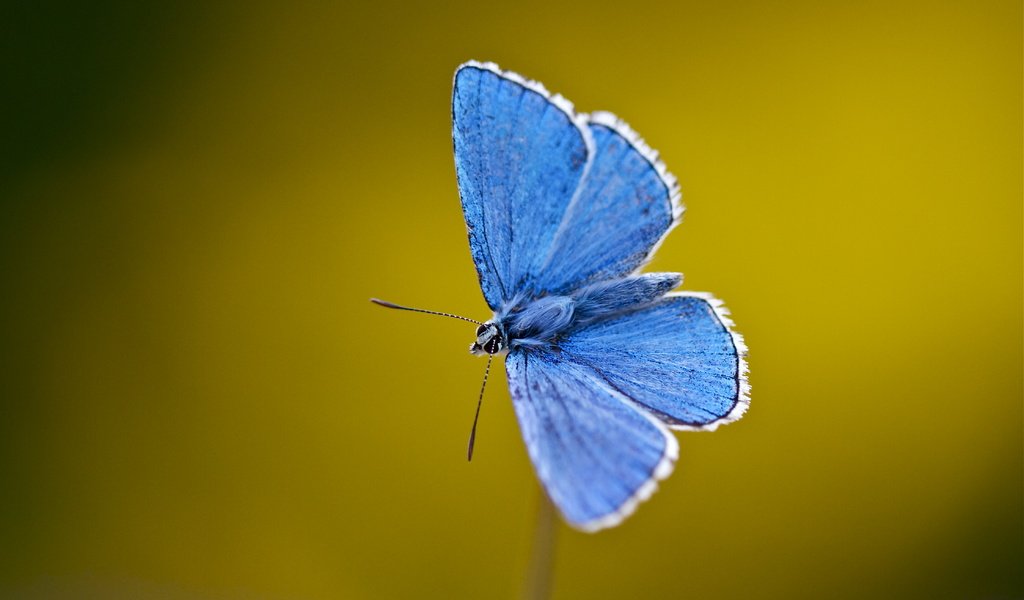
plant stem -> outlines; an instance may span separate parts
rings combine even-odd
[[[530,559],[521,596],[523,600],[547,600],[551,594],[554,565],[554,554],[556,523],[555,510],[545,491],[538,486],[539,492],[535,527]]]

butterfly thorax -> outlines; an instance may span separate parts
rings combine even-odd
[[[475,354],[495,354],[520,348],[537,348],[557,346],[558,340],[576,329],[650,304],[681,283],[682,275],[674,273],[653,273],[632,276],[594,283],[564,295],[534,295],[521,293],[494,312],[493,318],[478,327],[475,341],[469,350]]]

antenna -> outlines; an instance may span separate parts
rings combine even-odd
[[[491,365],[493,358],[493,354],[488,354],[488,359],[475,413],[474,419],[469,440],[467,458],[470,462],[472,459],[475,442],[476,431],[484,392],[488,378]],[[483,325],[482,322],[449,313],[403,306],[371,297],[370,301],[380,306],[393,309],[410,311],[442,316],[463,320],[479,325]]]
[[[477,406],[469,440],[467,456],[468,461],[472,461],[477,426],[480,410],[492,360],[494,355],[493,354],[489,354],[482,385],[481,388]]]
[[[375,298],[371,298],[370,301],[376,304],[387,308],[410,311],[436,315],[458,319],[474,323],[478,325],[482,325],[482,322],[457,315],[448,313],[409,307],[399,305]]]

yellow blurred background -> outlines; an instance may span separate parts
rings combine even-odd
[[[681,433],[678,470],[624,526],[592,536],[560,526],[555,575],[556,598],[1024,598],[1022,395],[1022,4],[993,2],[424,3],[34,4],[0,9],[4,81],[0,122],[0,267],[3,273],[0,450],[0,597],[181,599],[504,598],[515,596],[527,561],[537,491],[499,367],[485,398],[474,462],[463,457],[484,361],[466,355],[473,325],[373,308],[369,296],[487,318],[467,247],[451,158],[450,89],[454,67],[470,58],[495,61],[566,95],[582,110],[612,109],[646,137],[681,181],[688,217],[662,247],[650,269],[684,271],[686,289],[712,291],[726,300],[751,348],[752,407],[744,419],[713,434]]]

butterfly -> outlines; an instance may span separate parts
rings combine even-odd
[[[711,430],[742,417],[749,404],[745,345],[720,301],[706,293],[672,292],[682,283],[682,274],[639,272],[683,214],[678,184],[651,148],[625,123],[608,112],[578,113],[563,96],[550,94],[543,85],[489,63],[469,61],[455,72],[452,105],[454,155],[458,185],[473,259],[484,298],[494,315],[486,322],[374,300],[384,306],[459,318],[479,325],[470,352],[488,357],[487,374],[494,355],[504,355],[510,394],[529,457],[546,492],[567,523],[580,530],[590,532],[621,524],[673,469],[679,446],[671,430]],[[468,451],[471,459],[480,404],[479,399]]]

